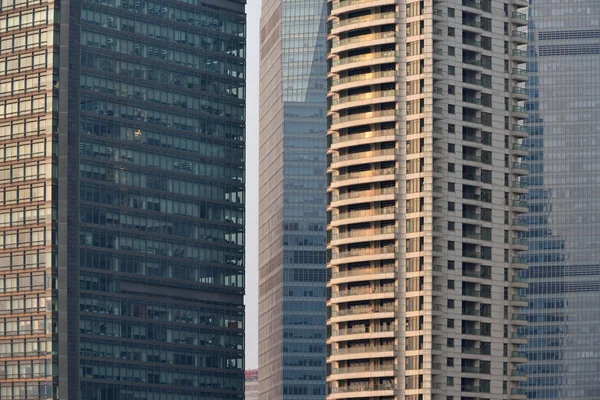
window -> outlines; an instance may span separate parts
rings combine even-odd
[[[447,308],[450,309],[454,309],[455,307],[455,300],[451,299],[448,299],[447,302]]]
[[[448,319],[447,322],[447,327],[450,328],[454,328],[454,319]]]
[[[448,94],[450,94],[454,95],[455,93],[455,86],[453,85],[448,85]]]
[[[454,358],[447,358],[447,366],[452,367],[454,366]]]
[[[451,153],[455,153],[455,144],[451,143],[449,143],[448,146],[448,152]]]
[[[455,192],[455,183],[451,182],[448,182],[448,191],[451,192]]]
[[[455,28],[451,27],[449,27],[448,30],[448,36],[453,37],[455,36]]]
[[[455,250],[455,242],[453,241],[448,241],[448,250]]]
[[[454,134],[455,132],[455,125],[453,124],[449,124],[448,127],[448,133]]]
[[[453,377],[447,377],[447,386],[454,386],[454,381]]]
[[[447,263],[447,269],[450,270],[454,270],[455,268],[455,261],[453,260],[448,260]]]
[[[455,172],[455,164],[453,163],[448,163],[448,172]]]
[[[455,203],[453,202],[448,202],[448,211],[455,211]]]
[[[488,107],[492,107],[492,96],[491,94],[483,93],[481,95],[481,101],[483,106]]]
[[[448,113],[451,114],[455,114],[455,106],[450,104],[448,106]]]
[[[451,221],[448,221],[447,227],[448,231],[455,231],[455,222]]]
[[[452,76],[456,75],[455,74],[455,67],[450,65],[448,65],[448,74]]]
[[[451,56],[455,56],[455,47],[449,46],[448,49],[448,55]]]
[[[455,281],[453,280],[448,280],[448,289],[454,289],[455,287]]]
[[[448,338],[447,341],[447,347],[452,348],[454,348],[454,339],[452,338]]]
[[[447,10],[448,17],[453,18],[455,17],[455,9],[453,8],[448,8],[448,12]]]

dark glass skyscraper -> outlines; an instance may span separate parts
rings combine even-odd
[[[2,0],[0,14],[0,139],[2,192],[0,270],[0,398],[108,400],[115,399],[243,399],[244,381],[243,331],[244,251],[245,42],[246,36],[244,0],[209,0],[157,1],[107,0],[88,1]]]
[[[529,201],[529,253],[528,370],[527,393],[529,399],[590,400],[600,398],[600,181],[600,76],[598,68],[600,61],[600,2],[593,0],[548,2],[540,0],[532,0],[530,8],[529,119]]]
[[[261,19],[260,134],[260,209],[259,372],[259,399],[325,399],[325,251],[326,199],[325,195],[326,141],[326,66],[325,29],[326,9],[324,0],[264,0]]]

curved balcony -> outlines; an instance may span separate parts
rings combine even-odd
[[[372,261],[388,259],[395,259],[397,252],[396,246],[386,246],[384,247],[380,247],[350,250],[332,254],[331,265],[335,265],[356,262]]]
[[[389,240],[394,239],[397,229],[395,226],[387,226],[381,228],[357,229],[349,231],[334,233],[332,235],[330,246],[334,246],[352,243],[367,241]]]
[[[528,112],[526,108],[522,106],[513,106],[511,110],[511,114],[515,117],[519,119],[526,119],[528,116]]]
[[[369,365],[348,367],[332,368],[331,373],[328,377],[328,381],[339,380],[352,379],[376,377],[394,376],[396,369],[395,365],[390,363],[391,364],[379,365]]]
[[[333,361],[341,360],[345,357],[352,355],[358,355],[358,357],[354,356],[350,358],[371,358],[374,353],[378,357],[393,357],[394,353],[397,349],[396,345],[391,344],[389,345],[365,345],[332,349],[331,354]]]
[[[514,200],[512,203],[513,211],[516,212],[520,213],[524,213],[528,212],[528,206],[526,201],[518,200]]]
[[[478,14],[482,14],[482,9],[481,2],[477,0],[462,0],[462,6],[470,8],[467,10],[471,13]]]
[[[332,40],[332,53],[338,53],[355,49],[362,47],[368,47],[395,43],[397,34],[394,30],[389,32],[376,32],[348,38],[336,39]]]
[[[389,102],[394,100],[396,94],[396,90],[387,90],[385,91],[374,91],[356,95],[346,96],[342,96],[332,99],[332,105],[330,111],[337,112],[342,109],[366,105],[370,105],[382,102]]]
[[[360,326],[351,328],[341,329],[333,329],[330,336],[327,341],[328,344],[340,342],[363,340],[389,338],[393,338],[396,333],[395,325],[391,325],[378,325],[371,327]]]
[[[521,163],[516,162],[512,164],[511,173],[515,175],[527,175],[528,173],[528,169],[526,165],[522,163]]]
[[[347,270],[335,272],[332,272],[332,276],[328,283],[329,286],[352,282],[367,281],[389,279],[393,279],[397,271],[396,267],[386,267],[382,268],[366,268]]]
[[[394,141],[396,132],[394,129],[385,129],[383,130],[376,130],[341,136],[337,135],[332,138],[332,144],[330,148],[332,150],[338,150],[345,147],[353,146],[359,144],[370,144],[390,141]]]
[[[332,216],[332,225],[334,226],[345,225],[360,222],[371,222],[380,220],[393,219],[395,218],[395,207],[385,207],[383,208],[377,208],[365,210],[359,210],[343,212]]]
[[[366,183],[372,183],[384,181],[395,180],[396,168],[384,168],[382,169],[373,169],[365,171],[343,173],[333,176],[330,188],[335,189],[344,186]]]
[[[370,86],[385,83],[395,82],[397,71],[393,70],[391,71],[386,71],[372,72],[364,74],[354,75],[340,78],[332,79],[332,86],[331,91],[334,92],[340,92],[339,91],[366,85]]]
[[[334,16],[352,11],[363,8],[367,8],[386,5],[395,4],[395,0],[342,0],[340,1],[332,1],[332,7],[331,16]]]
[[[524,138],[528,137],[528,130],[526,126],[518,124],[513,124],[511,131],[512,135],[520,138]]]
[[[393,285],[387,285],[374,287],[358,288],[337,291],[332,293],[329,301],[331,304],[340,303],[386,299],[390,299],[394,297],[397,292],[396,286],[392,284]]]
[[[511,54],[511,58],[515,61],[519,63],[526,63],[528,59],[527,51],[526,50],[514,49]]]
[[[330,320],[327,323],[337,323],[358,320],[385,319],[394,318],[394,315],[397,310],[397,306],[392,303],[387,305],[366,305],[356,306],[335,311],[332,311]]]
[[[513,42],[521,44],[527,44],[528,42],[528,36],[527,32],[525,32],[517,30],[513,30],[511,34],[511,38]]]
[[[329,399],[344,399],[367,398],[369,399],[383,397],[389,397],[393,396],[395,388],[393,384],[382,385],[378,384],[355,384],[347,386],[341,386],[332,388],[330,394],[326,397]]]
[[[524,251],[528,249],[528,243],[527,239],[513,238],[511,242],[511,247],[515,249],[520,251]]]
[[[331,73],[335,74],[342,70],[351,69],[359,67],[372,66],[384,63],[388,63],[395,62],[397,54],[396,51],[375,52],[361,55],[339,58],[332,61]]]
[[[526,69],[520,68],[513,68],[511,72],[511,79],[518,81],[526,82],[528,79],[528,72]]]
[[[375,150],[370,150],[370,151],[334,156],[332,158],[331,168],[341,168],[361,164],[378,162],[393,161],[396,155],[396,148],[387,148],[389,149]]]
[[[517,26],[528,26],[528,17],[526,13],[523,13],[515,11],[510,14],[510,22],[516,25]]]
[[[388,12],[386,13],[380,13],[370,14],[358,17],[343,19],[333,22],[331,32],[332,35],[337,35],[346,31],[357,29],[362,29],[379,25],[388,24],[394,24],[396,17],[396,12]]]
[[[355,126],[367,125],[388,122],[395,122],[398,115],[399,115],[398,111],[394,109],[389,110],[371,111],[363,113],[341,116],[333,116],[332,121],[331,130],[334,131]]]
[[[517,269],[527,269],[528,267],[528,265],[527,260],[523,257],[513,257],[512,259],[511,266],[512,268]]]
[[[356,191],[338,194],[334,194],[332,197],[331,207],[338,207],[351,204],[390,200],[394,200],[396,189],[395,187],[387,187],[385,188],[380,188],[361,191]]]
[[[526,279],[527,278],[523,278],[517,275],[516,275],[512,277],[512,286],[516,288],[526,288],[528,287],[528,283]]]

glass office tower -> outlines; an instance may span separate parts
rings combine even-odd
[[[259,399],[325,399],[325,203],[326,95],[325,0],[292,1],[288,0],[263,0],[261,22],[260,125],[260,211],[259,376]]]
[[[243,305],[244,277],[245,7],[244,0],[152,2],[115,0],[61,1],[2,1],[0,24],[0,90],[3,211],[2,216],[0,320],[0,397],[19,399],[242,399],[244,390]]]
[[[600,61],[600,3],[593,0],[574,2],[533,0],[530,7],[529,120],[529,195],[529,273],[529,321],[527,394],[529,399],[591,400],[600,398],[600,245],[600,182],[597,177],[600,170],[600,76],[598,72]]]

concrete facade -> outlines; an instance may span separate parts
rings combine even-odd
[[[528,245],[518,234],[528,228],[518,217],[528,210],[524,198],[528,189],[520,178],[527,173],[520,160],[528,154],[522,140],[527,136],[525,108],[527,1],[515,0],[505,2],[464,0],[396,2],[392,0],[329,1],[328,158],[328,399],[478,400],[526,398],[518,383],[526,379],[516,367],[527,360],[519,348],[526,341],[517,328],[525,324],[521,309],[528,304],[521,293],[526,286],[517,273],[528,266],[519,255]]]

